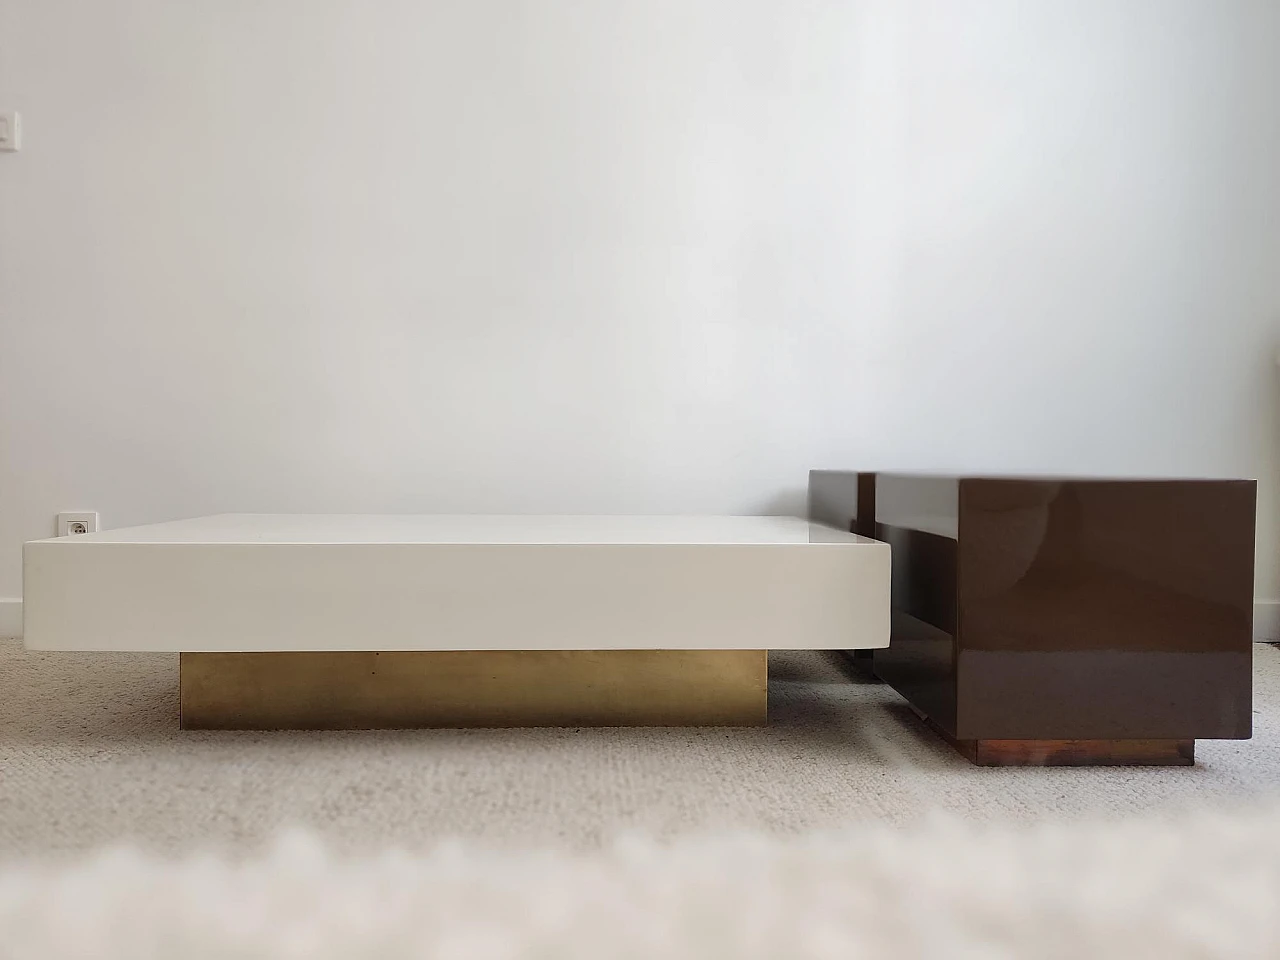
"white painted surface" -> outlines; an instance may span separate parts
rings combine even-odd
[[[1278,598],[1276,331],[1280,294],[1280,4],[1247,0],[546,0],[257,0],[0,0],[0,98],[25,114],[25,148],[0,162],[0,595],[20,596],[20,543],[45,535],[66,504],[95,507],[109,527],[227,511],[617,513],[799,513],[808,468],[827,464],[893,470],[1255,476],[1261,478],[1259,593]]]
[[[0,638],[21,638],[23,634],[22,616],[23,612],[23,601],[18,598],[0,598]]]
[[[1280,642],[1280,601],[1261,601],[1254,604],[1254,624],[1253,635],[1256,640],[1262,642]]]
[[[889,546],[795,518],[723,517],[404,517],[229,515],[28,543],[25,548],[25,642],[33,649],[193,651],[284,650],[573,649],[842,649],[886,646],[889,634]]]
[[[238,543],[361,544],[403,543],[420,544],[509,544],[730,545],[865,544],[871,542],[845,531],[793,517],[693,516],[382,515],[227,514],[76,536],[77,543],[212,544]]]

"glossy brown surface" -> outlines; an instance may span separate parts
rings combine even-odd
[[[950,478],[883,475],[875,476],[876,534],[893,546],[893,634],[890,648],[874,652],[874,669],[953,739],[961,741],[1191,740],[1197,738],[1247,738],[1250,734],[1255,483],[1249,481]],[[845,484],[858,489],[859,478],[847,473]],[[835,475],[825,474],[829,489],[839,488]]]
[[[812,470],[809,475],[808,492],[808,519],[871,537],[875,519],[875,479],[873,474],[855,474],[843,471]]]
[[[949,538],[903,527],[879,524],[876,535],[892,546],[891,642],[883,657],[872,656],[875,672],[948,730],[955,730],[957,711],[956,663],[958,651],[955,641],[956,605],[956,542]]]
[[[853,474],[843,471],[812,470],[809,475],[808,496],[808,515],[809,519],[872,538],[879,538],[876,531],[875,474]],[[874,652],[868,649],[848,650],[849,657],[862,664],[869,664]]]

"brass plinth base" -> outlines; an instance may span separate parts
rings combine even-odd
[[[607,651],[504,651],[181,653],[181,722],[183,729],[352,729],[444,727],[761,725],[767,719],[767,650],[615,650]]]

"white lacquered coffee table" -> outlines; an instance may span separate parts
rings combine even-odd
[[[182,723],[191,728],[336,728],[447,726],[754,724],[766,720],[768,649],[867,649],[888,645],[890,552],[886,544],[798,518],[689,516],[222,515],[27,543],[24,552],[24,633],[32,650],[167,651],[181,654]]]

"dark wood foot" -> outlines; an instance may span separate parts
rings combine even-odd
[[[857,675],[859,679],[874,683],[882,683],[880,679],[874,672],[873,650],[847,650],[840,652],[851,673]]]
[[[978,740],[962,742],[961,751],[973,764],[983,766],[1059,766],[1194,765],[1194,740],[1132,739],[1128,740]]]
[[[973,764],[980,766],[1149,766],[1194,765],[1194,739],[977,739],[964,740],[953,738],[926,717],[922,717],[926,724]]]

